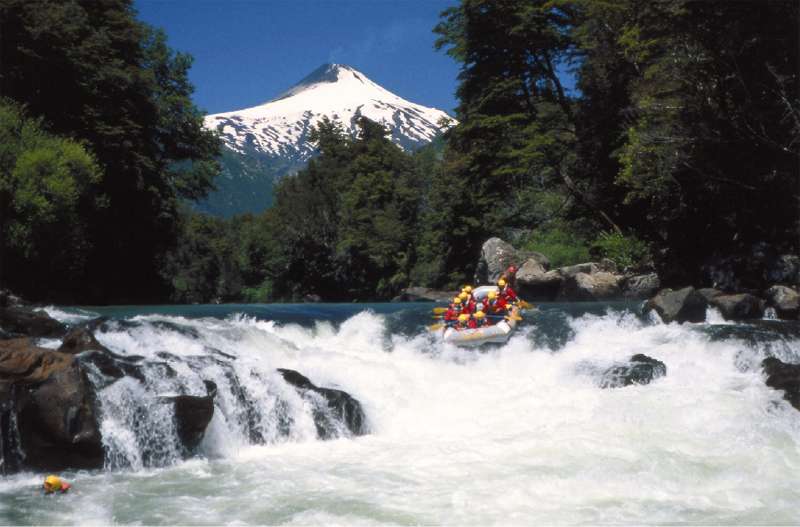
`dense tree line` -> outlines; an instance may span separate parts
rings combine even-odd
[[[176,243],[179,204],[182,199],[196,199],[207,192],[217,171],[218,139],[202,127],[202,114],[193,104],[187,74],[192,58],[168,48],[164,34],[138,21],[130,0],[0,0],[0,96],[5,97],[2,135],[20,136],[17,127],[21,110],[29,116],[31,125],[52,135],[50,143],[35,147],[23,136],[14,140],[23,154],[3,162],[0,191],[3,243],[1,282],[30,297],[86,302],[143,302],[166,298],[168,290],[159,273],[164,253]],[[69,180],[59,175],[72,173],[62,167],[63,159],[48,167],[44,158],[61,158],[67,144],[73,157],[81,148],[91,161],[91,176],[71,176],[77,184],[66,191],[44,182],[29,187],[26,199],[37,205],[28,209],[18,201],[20,180],[34,148],[40,163],[36,169],[42,181]],[[69,193],[69,206],[49,207],[47,222],[33,221],[47,203],[58,201],[54,193]],[[26,243],[43,246],[37,254],[19,247],[19,233],[9,221],[27,224]],[[45,242],[59,223],[76,226],[57,246]]]
[[[224,220],[192,212],[185,204],[206,194],[218,169],[219,141],[202,127],[202,115],[191,102],[190,57],[170,50],[163,34],[137,21],[129,0],[0,1],[0,283],[34,297],[85,302],[335,300],[388,299],[410,284],[451,287],[471,280],[483,240],[494,234],[548,255],[556,265],[609,255],[625,266],[657,265],[667,282],[697,281],[702,262],[719,255],[746,254],[755,243],[764,242],[774,251],[799,251],[800,119],[798,60],[798,2],[790,0],[715,2],[692,0],[465,0],[444,12],[435,30],[438,46],[459,62],[457,125],[422,150],[407,154],[391,143],[381,125],[362,119],[356,137],[347,136],[334,122],[323,121],[311,135],[320,153],[307,167],[276,185],[273,206],[261,214]]]

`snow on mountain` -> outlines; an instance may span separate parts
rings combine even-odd
[[[314,147],[306,141],[309,130],[325,116],[341,123],[347,132],[354,133],[356,120],[362,116],[382,124],[391,130],[391,140],[408,151],[428,143],[442,130],[441,119],[452,120],[445,112],[410,102],[386,90],[350,66],[338,64],[325,64],[278,97],[258,106],[235,111],[210,115],[205,118],[205,125],[220,132],[227,147],[241,155],[260,154],[303,164],[314,154]]]

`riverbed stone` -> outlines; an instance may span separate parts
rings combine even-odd
[[[660,289],[660,279],[656,273],[650,273],[646,274],[629,276],[623,278],[620,285],[623,298],[640,299],[645,299],[654,295]]]
[[[766,295],[767,304],[775,309],[777,316],[782,319],[789,320],[797,320],[800,313],[800,294],[792,288],[781,285],[774,285],[766,290]]]
[[[193,452],[198,447],[204,436],[208,425],[213,417],[214,411],[214,399],[217,393],[217,385],[211,381],[204,381],[207,392],[205,396],[182,395],[162,397],[162,400],[173,403],[177,433],[183,447],[189,452]]]
[[[691,322],[701,322],[705,320],[706,309],[708,304],[705,298],[696,291],[693,287],[690,286],[676,291],[669,288],[663,289],[646,303],[645,307],[645,311],[655,310],[665,323],[678,322],[678,323]]]
[[[736,320],[759,319],[763,317],[765,304],[764,301],[748,293],[739,293],[741,294],[721,295],[715,297],[710,300],[710,304],[718,309],[726,320]]]
[[[785,363],[774,357],[768,357],[762,361],[762,368],[766,376],[766,384],[770,387],[784,392],[784,397],[795,409],[800,410],[800,364]]]
[[[618,388],[636,384],[639,385],[646,385],[658,378],[665,376],[667,372],[666,366],[663,362],[643,354],[637,354],[630,357],[628,363],[616,365],[608,369],[603,373],[599,384],[601,388]]]
[[[558,296],[566,300],[577,301],[596,301],[613,299],[620,297],[619,277],[611,273],[602,271],[598,271],[591,274],[580,272],[570,275],[565,278],[561,289]]]
[[[6,429],[16,422],[16,433],[20,439],[20,449],[24,454],[24,467],[42,470],[60,470],[66,468],[102,468],[104,453],[94,403],[94,393],[85,372],[72,355],[34,346],[30,340],[24,338],[0,342],[0,400],[6,412],[3,421],[3,436],[13,435],[13,431]]]
[[[512,265],[520,267],[529,259],[534,259],[546,269],[549,268],[549,261],[545,255],[532,251],[523,251],[515,249],[511,244],[497,237],[493,237],[484,242],[476,268],[474,279],[475,284],[494,284],[507,269]]]
[[[309,398],[309,394],[315,394],[324,400],[328,410],[314,406],[314,419],[318,437],[322,439],[329,439],[337,437],[337,427],[335,422],[331,422],[331,417],[346,426],[350,433],[354,435],[362,435],[367,433],[366,417],[359,401],[344,391],[335,389],[319,387],[315,385],[306,377],[296,371],[287,369],[277,369],[287,383],[295,387],[302,396]],[[310,397],[312,405],[315,401]]]
[[[63,336],[67,331],[67,326],[49,316],[46,312],[22,306],[13,306],[11,307],[0,308],[0,328],[7,338],[31,337],[40,338],[57,338]]]

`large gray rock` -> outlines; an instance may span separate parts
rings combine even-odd
[[[391,300],[394,302],[449,302],[458,293],[455,291],[444,291],[421,287],[409,287],[400,292],[402,293]]]
[[[483,244],[474,279],[476,284],[494,284],[506,270],[512,265],[520,267],[529,259],[534,259],[546,269],[549,267],[549,261],[545,255],[530,251],[519,251],[510,244],[497,237],[489,239]]]
[[[775,389],[784,391],[784,397],[795,409],[800,410],[800,364],[791,364],[785,363],[778,359],[773,357],[768,357],[762,361],[762,368],[767,377],[766,384]]]
[[[566,278],[573,277],[578,273],[589,274],[593,274],[601,271],[600,267],[597,263],[591,262],[562,267],[557,269],[560,274]]]
[[[216,385],[211,381],[204,381],[207,393],[205,396],[198,396],[184,395],[161,397],[164,401],[173,403],[177,433],[182,445],[190,452],[194,451],[203,439],[207,427],[213,417],[214,409],[214,401],[217,391]]]
[[[517,274],[517,285],[518,291],[521,297],[529,300],[555,300],[564,282],[564,277],[557,271],[549,271],[542,273],[527,273],[523,275]]]
[[[675,291],[671,289],[663,289],[655,296],[648,301],[645,306],[645,311],[655,310],[665,323],[677,322],[681,323],[686,322],[701,322],[705,320],[706,309],[708,304],[705,298],[697,292],[692,286]]]
[[[696,290],[700,294],[710,303],[712,299],[716,297],[724,294],[723,292],[717,289],[713,288],[701,288]]]
[[[575,301],[596,301],[613,299],[619,297],[621,292],[619,285],[620,277],[614,274],[602,271],[599,271],[591,274],[580,272],[570,275],[565,278],[559,294],[559,298]]]
[[[762,318],[764,314],[764,301],[750,294],[742,293],[743,294],[721,295],[717,296],[711,299],[710,304],[718,309],[726,320],[741,320]]]
[[[28,338],[0,342],[0,407],[2,414],[0,421],[3,440],[3,470],[12,470],[25,467],[41,470],[60,470],[66,468],[102,468],[104,456],[100,432],[94,406],[94,393],[85,372],[72,355],[34,346]],[[18,438],[14,449],[8,449],[14,437]]]
[[[786,284],[795,285],[800,284],[800,256],[795,255],[783,254],[768,262],[765,274],[765,278],[768,283]]]
[[[639,385],[645,385],[660,377],[665,376],[667,371],[666,365],[662,362],[642,354],[636,354],[631,357],[628,363],[614,366],[603,372],[599,383],[601,388],[617,388],[636,384]]]
[[[110,352],[107,348],[98,342],[90,330],[81,326],[77,326],[69,331],[64,337],[58,351],[75,355],[87,351],[93,350],[97,351]]]
[[[316,386],[306,377],[296,371],[287,369],[277,369],[286,382],[296,388],[298,392],[312,404],[315,424],[317,430],[317,434],[320,439],[328,439],[337,437],[343,425],[352,435],[362,435],[367,433],[366,417],[359,401],[344,391]],[[323,405],[319,405],[319,397],[323,400]]]
[[[8,338],[17,338],[27,336],[41,338],[54,338],[63,336],[68,330],[65,325],[52,318],[44,311],[35,310],[20,306],[13,307],[0,308],[0,334],[4,334]]]
[[[789,320],[796,320],[800,311],[800,294],[795,290],[785,286],[779,285],[775,285],[766,290],[767,305],[774,308],[779,318]]]
[[[621,282],[622,296],[626,298],[639,299],[645,299],[654,295],[660,289],[660,281],[656,272],[647,274],[630,276],[623,278]]]

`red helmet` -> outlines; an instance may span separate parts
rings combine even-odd
[[[517,268],[515,265],[511,265],[507,270],[508,275],[509,274],[513,274],[516,273],[518,269]]]

